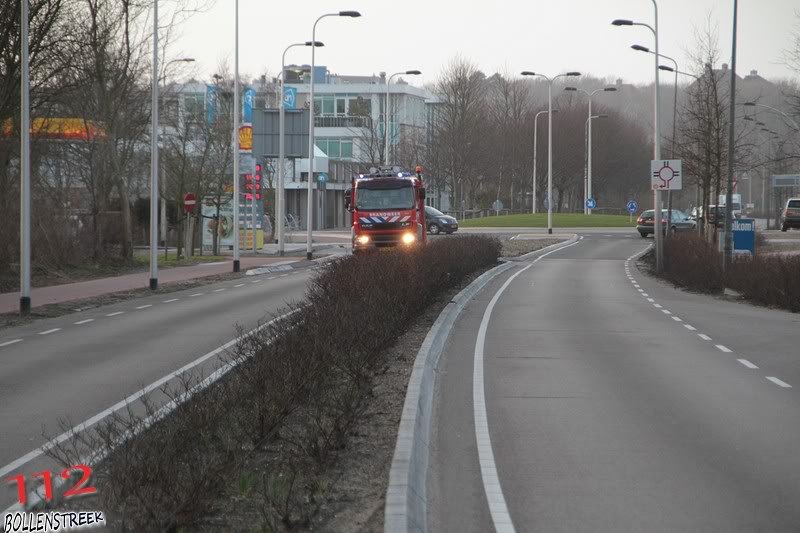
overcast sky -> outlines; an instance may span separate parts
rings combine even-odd
[[[326,18],[318,24],[317,38],[327,45],[317,50],[317,62],[340,74],[368,74],[419,68],[424,74],[411,80],[415,85],[434,81],[445,64],[458,54],[477,63],[484,72],[533,70],[551,74],[573,69],[599,76],[619,77],[630,82],[649,82],[653,73],[651,56],[628,49],[633,42],[652,47],[652,34],[644,27],[611,27],[611,19],[627,18],[652,24],[653,10],[651,0],[496,0],[489,2],[473,0],[298,0],[292,1],[240,0],[240,72],[252,75],[279,72],[282,51],[289,43],[310,40],[313,22],[320,14],[342,10],[359,10],[363,18]],[[782,63],[782,52],[789,47],[798,19],[794,11],[800,10],[799,0],[740,0],[737,72],[746,73],[755,68],[764,78],[792,78],[792,74]],[[689,67],[687,58],[696,28],[703,28],[710,13],[717,28],[724,62],[730,61],[733,0],[660,0],[660,51],[677,59],[682,69]],[[217,0],[210,10],[193,16],[184,26],[170,56],[187,55],[197,59],[193,74],[202,79],[209,79],[222,59],[233,63],[234,21],[234,0]],[[287,55],[287,63],[310,63],[310,48],[295,48]]]

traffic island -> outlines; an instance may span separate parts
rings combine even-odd
[[[146,397],[143,404],[99,424],[95,430],[80,434],[79,443],[64,443],[49,452],[64,465],[95,456],[96,508],[104,509],[114,528],[141,530],[215,527],[224,530],[351,529],[351,522],[367,524],[382,520],[383,495],[398,419],[396,405],[402,403],[413,347],[426,330],[432,317],[467,280],[498,263],[501,243],[488,237],[465,236],[445,239],[422,248],[350,256],[327,263],[309,285],[306,301],[288,306],[276,320],[241,335],[213,376],[185,376],[162,393],[172,401],[165,404]],[[337,516],[349,516],[346,527]]]

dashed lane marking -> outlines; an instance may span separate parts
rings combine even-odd
[[[153,306],[151,305],[153,304],[148,304],[144,305],[136,307],[137,310],[145,309]]]
[[[89,323],[94,321],[93,317],[88,319],[81,320],[73,323],[76,325],[80,325]]]
[[[171,303],[179,300],[179,298],[173,298],[164,301],[161,303]]]
[[[791,388],[793,387],[789,384],[773,376],[767,376],[766,379],[770,381],[783,388]]]
[[[44,331],[37,333],[40,335],[48,335],[61,330],[61,328],[54,328]]]
[[[730,353],[733,351],[731,350],[725,346],[720,344],[718,344],[714,346],[716,347],[716,348],[725,353]]]
[[[0,343],[0,347],[3,347],[15,344],[21,342],[22,342],[23,339],[14,339],[12,340],[11,340]]]
[[[737,359],[741,364],[750,369],[758,369],[758,366],[757,366],[748,360],[746,359]]]
[[[700,333],[700,334],[697,335],[702,339],[707,341],[711,341],[712,339],[708,335]]]
[[[688,324],[684,324],[684,327],[689,330],[692,331],[696,331],[696,328]]]

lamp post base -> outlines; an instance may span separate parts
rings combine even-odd
[[[240,260],[234,260],[233,263],[233,272],[236,273],[240,272]]]
[[[548,234],[552,234],[553,232],[552,228],[548,228]]]
[[[312,260],[313,255],[312,252],[307,252],[307,260]]]
[[[30,314],[31,310],[31,301],[30,297],[20,297],[20,315],[26,316]]]
[[[156,290],[158,287],[158,279],[156,278],[150,278],[149,283],[149,288],[152,290]]]

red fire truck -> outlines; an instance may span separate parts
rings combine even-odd
[[[355,252],[384,247],[411,246],[426,242],[425,207],[425,189],[423,185],[421,167],[417,167],[416,173],[405,172],[397,166],[372,168],[368,174],[353,175],[351,186],[345,193],[345,208],[352,213],[351,231],[353,251]]]

